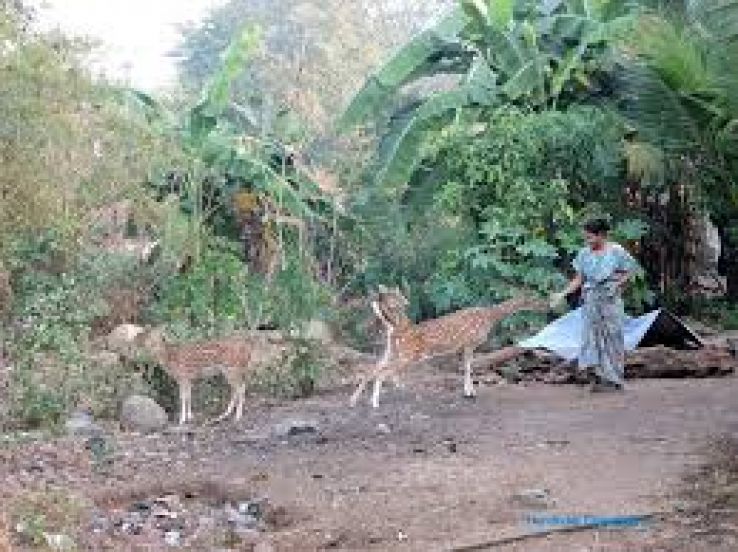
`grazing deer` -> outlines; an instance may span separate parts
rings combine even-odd
[[[284,337],[270,332],[258,332],[248,337],[235,336],[221,339],[183,344],[167,344],[162,328],[147,330],[136,338],[136,342],[178,383],[180,404],[180,425],[193,419],[191,399],[193,382],[200,378],[222,373],[226,379],[231,389],[230,401],[224,413],[214,421],[218,422],[224,420],[235,411],[235,420],[241,420],[245,399],[246,377],[258,368],[273,363],[281,357],[287,347]]]
[[[358,386],[351,398],[350,404],[354,407],[370,379],[375,379],[371,403],[377,409],[382,383],[389,378],[399,385],[399,373],[414,364],[440,356],[463,352],[464,382],[464,397],[475,397],[471,368],[473,353],[485,341],[492,327],[507,316],[523,310],[544,311],[548,309],[547,303],[542,300],[524,297],[512,299],[491,307],[472,307],[415,325],[405,313],[408,302],[398,288],[390,290],[381,285],[376,299],[372,301],[372,308],[386,328],[386,346],[383,357],[362,376]]]

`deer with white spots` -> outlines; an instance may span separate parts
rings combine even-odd
[[[382,384],[388,378],[398,385],[400,373],[415,364],[437,357],[462,352],[464,373],[464,397],[475,397],[471,368],[474,351],[485,342],[492,327],[506,317],[521,311],[545,311],[549,308],[547,302],[529,297],[514,298],[491,307],[472,307],[417,324],[412,323],[405,311],[409,303],[398,288],[390,289],[380,286],[376,299],[372,301],[372,309],[385,327],[387,340],[384,354],[380,361],[365,372],[350,400],[351,406],[355,406],[369,381],[375,380],[371,403],[374,408],[378,407]]]
[[[288,342],[279,333],[265,332],[254,332],[248,336],[233,336],[220,339],[192,343],[172,344],[167,342],[163,328],[154,328],[140,332],[135,338],[135,342],[155,360],[176,382],[179,388],[180,408],[179,425],[192,420],[192,389],[194,381],[200,378],[222,373],[231,389],[231,399],[224,413],[215,420],[220,422],[234,413],[236,421],[241,419],[244,407],[246,384],[246,378],[251,375],[258,369],[270,365],[280,359],[288,347]]]

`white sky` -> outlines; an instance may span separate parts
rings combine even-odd
[[[38,9],[41,24],[43,29],[58,28],[75,36],[88,36],[103,42],[94,62],[110,77],[128,80],[133,86],[151,91],[172,84],[177,74],[174,60],[166,56],[178,43],[178,24],[201,20],[212,7],[222,4],[226,0],[32,0],[28,3]]]

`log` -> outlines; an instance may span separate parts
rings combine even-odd
[[[526,349],[513,346],[508,346],[491,353],[475,356],[473,363],[473,369],[490,369],[502,365],[523,355],[527,352]]]

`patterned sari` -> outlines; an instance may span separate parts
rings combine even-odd
[[[582,314],[583,318],[581,347],[579,357],[579,369],[593,368],[600,381],[620,386],[624,384],[624,337],[623,330],[624,314],[623,303],[618,284],[618,277],[624,273],[630,273],[636,269],[637,265],[635,261],[625,249],[616,244],[608,244],[603,252],[597,253],[588,248],[583,248],[579,253],[573,263],[574,268],[583,277],[583,303]]]

